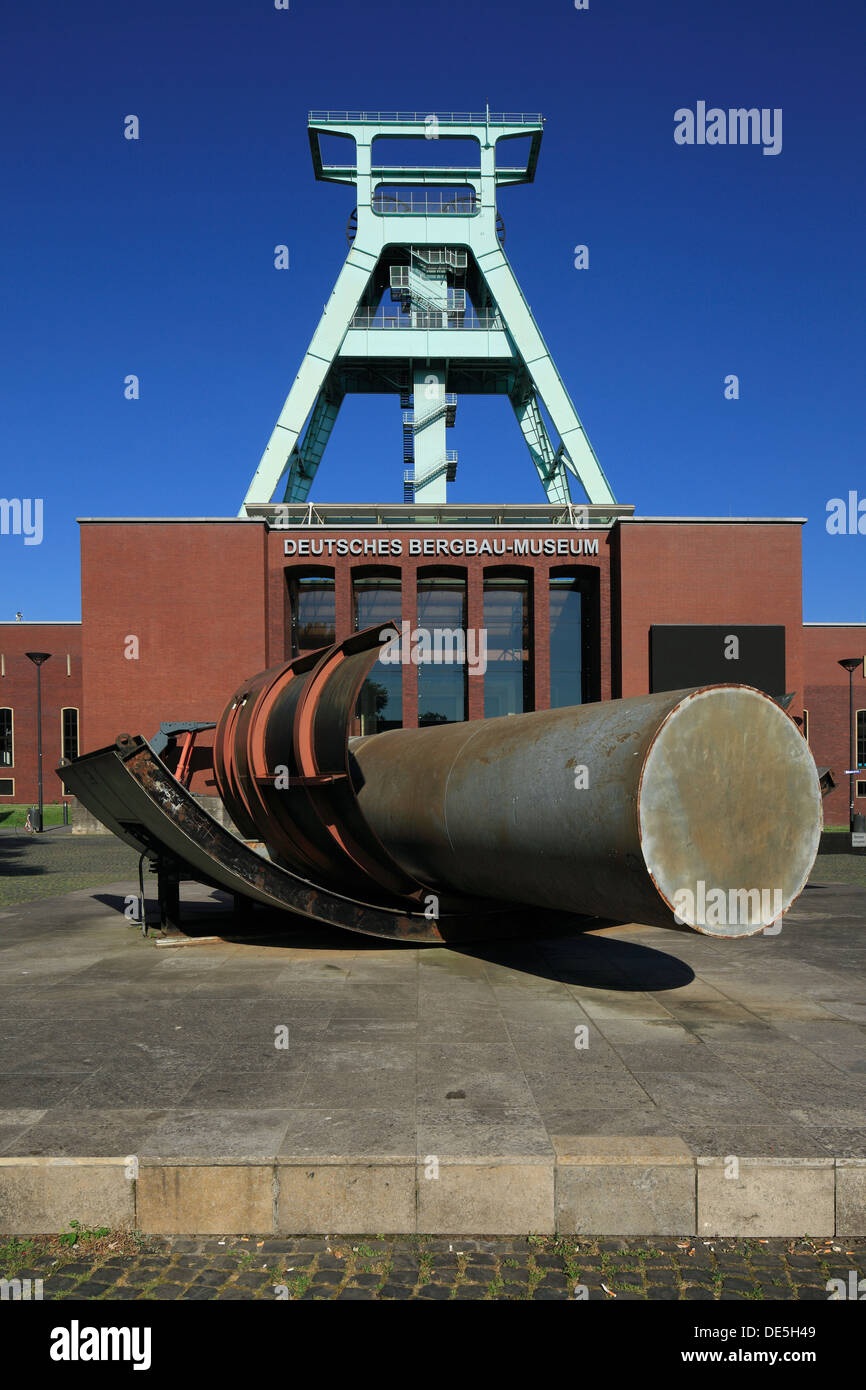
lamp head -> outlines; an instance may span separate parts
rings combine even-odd
[[[26,652],[25,654],[37,667],[40,666],[50,658],[51,654],[42,652]]]

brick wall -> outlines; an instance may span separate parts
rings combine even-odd
[[[802,711],[804,682],[802,619],[801,526],[797,523],[659,522],[642,520],[625,522],[618,527],[615,603],[621,614],[619,668],[614,675],[614,695],[631,696],[650,691],[649,629],[652,624],[757,624],[784,625],[786,633],[786,689],[797,693],[790,712]]]
[[[809,742],[817,764],[831,768],[838,788],[824,801],[824,818],[827,825],[849,825],[849,780],[844,774],[850,764],[849,674],[837,664],[839,659],[866,655],[866,625],[807,625],[804,629],[805,666],[806,670],[805,704],[809,714]],[[853,674],[854,709],[866,708],[866,683],[861,665]],[[866,797],[855,799],[855,810],[866,814]]]
[[[264,522],[122,522],[82,522],[83,697],[82,752],[110,744],[121,731],[153,737],[161,720],[215,720],[241,679],[268,665],[268,596],[265,559],[266,529]],[[191,787],[198,792],[213,792],[212,780],[201,771],[199,758]]]
[[[0,778],[14,779],[14,792],[9,795],[0,795],[0,806],[12,804],[35,804],[37,799],[37,670],[25,654],[27,650],[47,652],[52,656],[42,667],[43,757],[43,795],[45,804],[63,800],[63,790],[55,769],[62,756],[61,711],[64,707],[82,709],[82,674],[81,661],[82,631],[80,623],[0,623],[0,668],[6,672],[0,676],[0,707],[13,709],[14,766],[0,766]]]

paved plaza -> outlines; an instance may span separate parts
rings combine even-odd
[[[862,1236],[866,1178],[866,888],[828,881],[840,856],[827,856],[779,932],[733,942],[631,924],[447,949],[394,944],[258,912],[241,924],[220,894],[193,884],[184,888],[186,936],[178,940],[147,938],[123,910],[138,889],[133,877],[3,906],[0,913],[0,1231],[54,1231],[102,1203],[112,1223],[157,1234],[221,1234],[231,1213],[233,1231],[279,1236],[346,1230],[433,1233],[707,1236]],[[99,875],[118,860],[116,841],[58,835],[34,843],[6,833],[0,855],[16,865],[27,898],[34,882]],[[28,856],[42,858],[44,871],[27,876]]]

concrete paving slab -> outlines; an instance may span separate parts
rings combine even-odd
[[[296,1165],[281,1161],[276,1168],[276,1199],[275,1234],[313,1234],[323,1231],[355,1231],[388,1232],[414,1230],[416,1205],[415,1196],[416,1172],[415,1163],[364,1162],[342,1162],[332,1165],[308,1163]]]
[[[394,1108],[366,1110],[357,1106],[343,1108],[331,1107],[317,1109],[310,1107],[295,1107],[287,1112],[287,1127],[276,1157],[290,1161],[308,1161],[313,1159],[333,1163],[345,1155],[399,1163],[414,1163],[416,1155],[416,1130],[414,1104],[401,1111]]]
[[[675,1136],[622,1135],[618,1136],[578,1135],[555,1135],[553,1139],[556,1155],[556,1230],[562,1234],[590,1234],[602,1224],[611,1236],[621,1235],[639,1229],[662,1236],[693,1230],[695,1219],[695,1180],[694,1157],[686,1144]]]
[[[272,1233],[274,1226],[274,1174],[272,1165],[184,1165],[143,1163],[138,1176],[136,1214],[137,1228],[144,1233],[165,1234],[220,1234],[224,1228],[226,1211],[232,1212],[241,1230],[254,1234]]]
[[[835,1187],[836,1179],[834,1160],[827,1158],[742,1158],[732,1156],[728,1158],[697,1158],[697,1210],[698,1234],[706,1236],[725,1234],[748,1236],[830,1236],[836,1231]]]
[[[196,1110],[170,1110],[141,1141],[140,1153],[149,1158],[179,1158],[194,1157],[231,1160],[272,1158],[279,1148],[287,1127],[287,1111],[283,1109],[231,1109],[210,1107]]]
[[[827,1145],[821,1141],[814,1129],[796,1125],[785,1112],[768,1107],[762,1115],[760,1123],[748,1122],[734,1113],[726,1116],[719,1114],[713,1121],[702,1124],[680,1124],[680,1133],[694,1154],[737,1155],[747,1157],[765,1155],[769,1157],[826,1157],[828,1153]]]
[[[455,1097],[452,1102],[445,1101],[438,1105],[416,1104],[416,1144],[419,1155],[431,1153],[443,1158],[458,1158],[483,1153],[495,1157],[510,1158],[519,1155],[552,1157],[550,1138],[538,1107],[506,1102],[482,1104]]]
[[[120,1229],[132,1227],[135,1213],[135,1192],[125,1159],[93,1157],[60,1158],[56,1157],[0,1158],[0,1234],[28,1233],[33,1234],[57,1233],[67,1230],[71,1220],[78,1220],[82,1225],[107,1226]]]
[[[852,1235],[860,1235],[866,1233],[866,1155],[859,1158],[839,1158],[836,1162],[836,1216],[838,1229]]]
[[[168,1116],[165,1110],[134,1108],[89,1110],[83,1114],[77,1107],[66,1110],[55,1108],[42,1114],[41,1118],[30,1126],[27,1132],[27,1149],[30,1156],[49,1157],[79,1148],[88,1143],[100,1153],[129,1156],[142,1153],[143,1140]]]
[[[514,1156],[508,1161],[490,1162],[489,1157],[460,1163],[440,1162],[434,1170],[429,1163],[420,1171],[417,1187],[417,1225],[419,1230],[433,1235],[476,1230],[495,1235],[507,1234],[518,1226],[532,1233],[547,1234],[555,1231],[554,1208],[554,1162],[535,1155]]]
[[[214,1202],[277,1231],[281,1222],[355,1216],[412,1230],[483,1229],[587,1232],[593,1220],[609,1234],[699,1233],[696,1182],[702,1220],[769,1235],[782,1222],[820,1220],[822,1233],[862,1219],[862,1172],[849,1162],[866,1158],[865,890],[853,885],[809,889],[777,935],[729,943],[629,924],[574,937],[498,942],[461,950],[385,943],[260,915],[256,934],[243,934],[220,895],[190,886],[183,893],[215,941],[190,951],[160,951],[117,911],[133,882],[23,905],[0,916],[0,1154],[13,1158],[136,1156],[149,1173],[171,1166],[173,1187],[149,1177],[140,1204],[151,1223],[209,1221]],[[739,1190],[697,1159],[734,1156],[746,1163],[747,1186]],[[661,1140],[684,1146],[685,1162],[658,1162]],[[567,1136],[584,1136],[583,1152],[569,1156],[555,1147]],[[611,1141],[597,1162],[588,1159],[591,1138]],[[351,1200],[341,1197],[340,1168],[352,1169]],[[439,1179],[422,1177],[428,1156],[439,1164]],[[223,1169],[210,1189],[201,1169]],[[54,1209],[35,1194],[40,1221]],[[274,1048],[278,1029],[286,1029],[288,1049]],[[573,1045],[584,1027],[588,1048]]]

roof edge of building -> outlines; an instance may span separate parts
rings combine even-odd
[[[686,524],[792,524],[805,525],[809,519],[805,517],[742,516],[732,517],[704,516],[652,516],[635,515],[628,517],[619,517],[615,520],[622,525],[636,522],[647,523]]]

